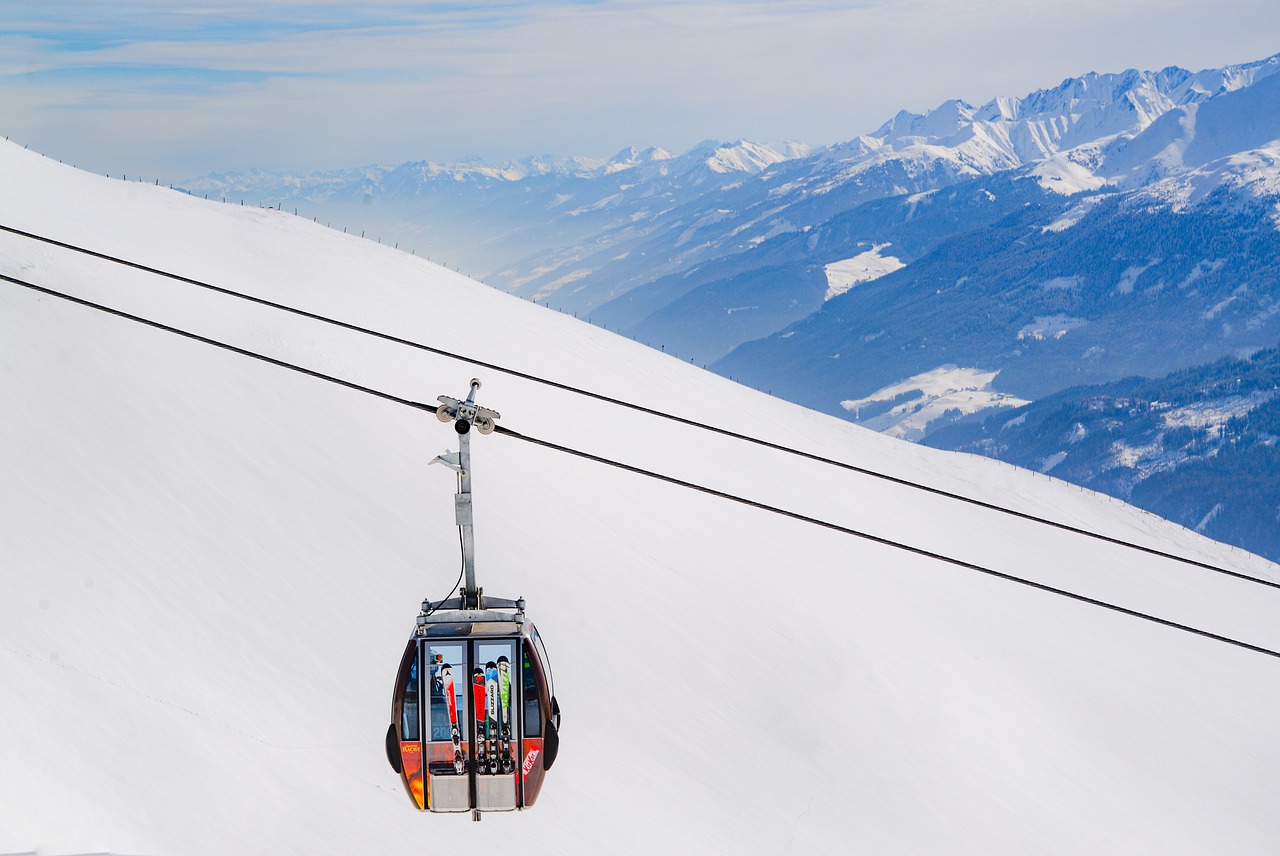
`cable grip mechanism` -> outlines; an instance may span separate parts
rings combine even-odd
[[[470,382],[470,391],[466,400],[462,401],[444,395],[438,396],[437,400],[440,404],[436,411],[437,418],[444,423],[452,421],[458,435],[466,435],[473,425],[480,434],[487,435],[492,433],[500,416],[496,410],[479,406],[474,403],[475,394],[481,386],[481,382],[474,377]]]

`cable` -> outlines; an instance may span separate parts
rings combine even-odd
[[[946,563],[1106,609],[1264,654],[1280,659],[1280,652],[1193,627],[1025,578],[992,569],[963,560],[749,499],[558,444],[528,436],[499,425],[495,432],[529,443],[720,498],[914,554]]]
[[[1177,630],[1279,659],[1280,652],[1115,604],[900,542],[812,517],[687,481],[523,434],[500,425],[495,427],[495,433],[584,459],[751,507],[980,573]],[[371,388],[356,384],[137,316],[1,274],[0,279],[52,296],[208,344],[322,380],[420,410],[434,410],[434,408]]]
[[[742,441],[935,495],[1129,549],[1279,590],[1280,583],[1068,524],[949,491],[762,439],[563,383],[350,323],[85,248],[1,224],[1,231],[156,275],[344,329],[502,373],[518,378]]]
[[[460,585],[464,575],[466,566],[465,557],[465,549],[461,527],[458,533],[460,547],[460,551],[463,551],[463,555],[460,560],[460,569],[458,577],[450,591],[445,597],[439,601],[435,602],[431,609],[424,614],[427,616],[434,614],[443,604],[451,598]]]
[[[434,411],[435,407],[396,396],[371,388],[273,358],[139,316],[8,276],[0,273],[0,279],[32,290],[164,331],[297,372],[416,409]],[[450,598],[461,582],[466,567],[463,559],[458,578],[450,592],[441,602]],[[459,531],[460,546],[462,537]],[[438,604],[431,612],[439,608]]]
[[[32,290],[164,331],[297,372],[416,409],[434,412],[437,407],[404,398],[251,351],[97,303],[57,291],[0,273],[0,279]]]

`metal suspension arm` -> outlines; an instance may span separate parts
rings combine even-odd
[[[470,433],[473,425],[481,434],[491,434],[501,414],[493,410],[475,405],[474,397],[481,384],[479,379],[472,379],[469,393],[465,402],[442,395],[438,397],[437,418],[443,422],[453,422],[460,439],[460,448],[456,464],[452,461],[442,458],[438,459],[458,471],[458,490],[455,496],[456,521],[461,531],[465,581],[461,598],[463,609],[483,609],[482,589],[477,586],[475,574],[474,539],[470,467]]]

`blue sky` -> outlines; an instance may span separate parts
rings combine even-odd
[[[1021,95],[1085,72],[1179,65],[1193,70],[1259,59],[1280,51],[1280,1],[1262,0],[868,0],[859,3],[822,0],[577,0],[487,3],[305,0],[166,2],[159,0],[60,0],[41,4],[7,3],[0,10],[0,132],[36,150],[98,172],[136,174],[176,181],[215,171],[250,168],[310,170],[424,159],[444,161],[470,155],[499,160],[539,153],[608,156],[630,144],[682,150],[705,138],[834,143],[872,130],[900,109],[925,110],[951,97],[979,104],[997,95]]]

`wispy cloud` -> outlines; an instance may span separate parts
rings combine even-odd
[[[357,32],[394,28],[490,28],[516,25],[528,17],[530,11],[541,4],[521,2],[475,4],[404,2],[300,2],[222,3],[205,7],[139,2],[121,4],[84,0],[64,0],[58,3],[15,6],[0,14],[0,38],[19,35],[47,42],[51,48],[75,51],[95,50],[153,41],[184,41],[272,40],[314,32]]]
[[[31,85],[76,87],[87,91],[93,89],[107,89],[117,92],[150,93],[158,95],[178,93],[189,94],[212,94],[227,86],[262,83],[276,76],[301,77],[306,75],[245,69],[224,69],[183,66],[90,64],[77,66],[71,65],[28,72],[4,75],[0,82],[15,82]]]

